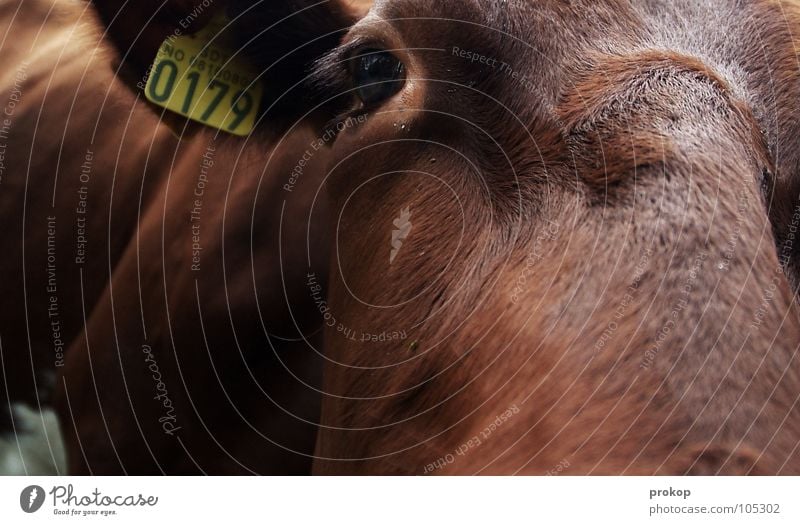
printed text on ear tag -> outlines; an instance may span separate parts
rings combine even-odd
[[[242,56],[232,57],[233,53],[221,38],[216,36],[228,21],[221,17],[212,21],[206,28],[194,35],[169,37],[161,46],[151,70],[145,89],[146,98],[157,105],[209,126],[240,136],[249,134],[255,123],[263,92],[260,82],[255,80],[256,76]]]

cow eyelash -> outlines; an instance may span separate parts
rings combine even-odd
[[[367,38],[356,38],[325,55],[314,64],[313,71],[309,77],[309,86],[314,102],[323,106],[334,106],[338,114],[331,122],[332,125],[360,114],[367,109],[360,104],[356,107],[352,107],[355,96],[354,86],[352,80],[352,64],[364,50],[382,48],[383,44]]]

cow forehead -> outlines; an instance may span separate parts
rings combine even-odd
[[[680,137],[691,144],[694,131],[674,126],[675,115],[715,118],[734,107],[748,114],[747,129],[762,129],[769,145],[775,145],[779,138],[758,113],[764,99],[757,67],[761,67],[762,37],[770,42],[767,59],[781,64],[780,48],[793,49],[791,35],[785,34],[786,16],[773,0],[510,0],[504,1],[482,0],[378,0],[371,13],[354,31],[370,28],[380,35],[382,26],[398,38],[388,42],[405,47],[412,58],[409,77],[422,79],[421,109],[415,131],[436,134],[442,113],[477,125],[466,130],[466,136],[487,134],[493,141],[472,140],[475,159],[484,159],[499,146],[512,164],[528,163],[535,147],[537,158],[559,160],[575,157],[575,150],[592,159],[595,144],[588,140],[562,141],[562,137],[600,137],[596,130],[617,134],[621,141],[633,117],[638,127],[637,145],[648,147],[659,137]],[[630,146],[630,138],[617,149],[620,175],[646,155]],[[742,139],[761,143],[756,134]]]

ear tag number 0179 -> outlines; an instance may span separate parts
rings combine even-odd
[[[195,35],[169,37],[161,46],[151,69],[145,89],[146,98],[157,105],[209,126],[237,135],[245,136],[252,130],[261,102],[263,88],[250,67],[241,56],[235,56],[218,36],[228,20],[223,17],[217,17]]]

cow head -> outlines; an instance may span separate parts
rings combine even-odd
[[[327,365],[317,467],[319,472],[549,472],[562,467],[578,472],[626,473],[750,471],[756,467],[772,473],[798,457],[783,425],[794,408],[797,381],[792,352],[800,334],[787,281],[780,270],[761,189],[783,166],[775,151],[781,128],[766,126],[766,97],[747,90],[765,80],[753,62],[758,44],[707,30],[722,16],[744,36],[749,29],[731,21],[742,14],[722,0],[707,9],[663,2],[587,1],[574,2],[382,0],[359,22],[332,2],[230,2],[231,27],[243,52],[263,71],[271,98],[290,101],[278,114],[314,124],[330,163],[320,187],[330,198],[333,247],[330,286],[309,272],[307,287],[324,324]],[[131,65],[145,66],[167,27],[175,27],[191,2],[172,1],[165,18],[157,12],[157,37],[138,42],[122,21],[113,37],[132,53]],[[766,1],[750,7],[769,30],[780,24]],[[788,75],[786,56],[775,50],[773,60]]]
[[[751,469],[756,462],[773,472],[792,457],[794,442],[778,430],[796,398],[788,379],[778,379],[791,365],[799,333],[789,290],[777,259],[760,185],[777,170],[769,135],[762,132],[758,97],[747,98],[749,50],[732,46],[717,57],[711,15],[661,2],[514,2],[393,0],[380,2],[317,67],[314,84],[323,89],[338,132],[325,185],[333,201],[332,231],[335,238],[330,290],[320,312],[326,324],[326,395],[317,452],[319,472],[473,473],[546,472],[565,462],[576,472],[634,473],[727,471]],[[309,275],[310,294],[319,289]]]

